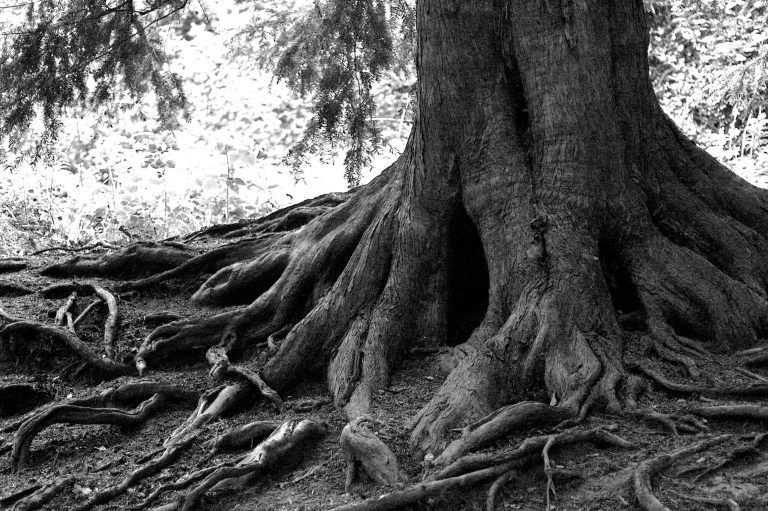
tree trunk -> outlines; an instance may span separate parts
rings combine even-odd
[[[412,445],[426,452],[444,448],[446,431],[484,416],[501,405],[532,397],[545,400],[577,417],[595,407],[620,412],[617,392],[626,380],[625,363],[647,348],[696,372],[695,354],[745,349],[768,330],[768,194],[735,176],[683,136],[659,107],[648,77],[648,35],[642,1],[592,0],[490,1],[419,0],[417,8],[418,113],[405,153],[382,175],[300,229],[254,242],[251,259],[220,270],[194,295],[201,302],[241,302],[256,282],[259,294],[249,306],[204,320],[181,321],[159,328],[141,347],[136,361],[151,364],[172,352],[221,345],[232,352],[269,339],[275,350],[261,376],[278,393],[310,374],[325,374],[336,402],[353,419],[368,413],[372,392],[384,387],[399,358],[409,347],[453,345],[455,366],[440,390],[413,421]],[[271,334],[289,331],[281,342]]]

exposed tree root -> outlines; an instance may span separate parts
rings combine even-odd
[[[163,394],[156,394],[132,410],[109,408],[98,408],[66,404],[54,406],[42,411],[22,424],[16,434],[12,454],[12,467],[15,472],[26,466],[30,446],[35,435],[50,425],[58,423],[79,424],[111,424],[127,426],[141,424],[151,415],[161,409],[166,399]]]
[[[636,467],[633,476],[633,485],[636,497],[641,507],[647,511],[669,511],[655,496],[652,489],[652,477],[659,472],[664,470],[676,462],[683,458],[710,448],[733,439],[733,435],[722,435],[677,450],[672,452],[643,461]]]
[[[768,420],[768,407],[756,405],[724,405],[720,406],[700,407],[689,408],[686,412],[708,418],[727,419],[740,419],[763,420]]]
[[[135,470],[119,483],[94,494],[90,499],[83,504],[77,507],[75,511],[87,511],[100,504],[102,504],[124,493],[131,487],[141,480],[156,474],[173,463],[184,451],[190,447],[197,437],[198,432],[194,432],[180,439],[176,442],[168,446],[160,457]]]
[[[31,384],[10,384],[0,386],[0,417],[4,417],[13,415],[23,412],[49,401],[53,398],[52,394],[46,390]]]
[[[768,432],[755,435],[750,445],[745,447],[738,447],[730,450],[725,458],[714,465],[706,467],[700,467],[701,469],[694,479],[695,483],[722,469],[738,461],[750,458],[758,458],[762,455],[759,448],[764,441],[768,436]]]
[[[276,429],[280,426],[280,422],[268,421],[257,421],[233,428],[205,442],[203,445],[209,449],[209,453],[197,463],[198,467],[202,465],[214,456],[220,452],[233,450],[252,449],[254,445],[267,437]]]
[[[116,387],[109,388],[96,395],[72,400],[64,403],[45,406],[28,414],[18,421],[3,429],[3,432],[17,431],[14,446],[14,453],[17,446],[27,452],[34,435],[49,425],[59,422],[81,423],[86,424],[91,423],[87,419],[92,416],[89,411],[93,409],[98,416],[109,419],[111,412],[119,412],[111,415],[121,421],[124,414],[134,413],[134,417],[126,419],[140,422],[139,417],[140,408],[144,405],[144,411],[147,415],[161,404],[156,396],[161,396],[167,401],[186,403],[193,402],[198,395],[184,388],[152,381],[137,381]],[[130,405],[144,401],[141,406],[132,412],[119,409],[115,410],[109,407]],[[82,420],[81,422],[69,421],[70,416]],[[150,400],[154,404],[146,409]]]
[[[132,276],[150,273],[154,273],[176,267],[192,257],[189,251],[158,243],[141,243],[131,245],[116,252],[99,256],[77,256],[67,261],[50,265],[41,271],[42,275],[54,277],[87,276],[100,276],[107,277]]]
[[[747,366],[768,364],[768,347],[762,346],[760,347],[744,350],[736,353],[735,356],[741,359],[741,363]]]
[[[702,504],[707,504],[713,506],[726,508],[730,511],[741,511],[741,508],[738,503],[731,499],[721,499],[717,498],[696,496],[680,493],[672,490],[671,493],[679,498]]]
[[[498,465],[439,480],[428,481],[415,484],[404,490],[388,493],[378,497],[333,508],[331,511],[386,511],[400,509],[413,504],[428,497],[464,487],[470,487],[487,480],[510,472],[524,464],[519,461],[513,461]]]
[[[43,484],[34,484],[21,489],[11,493],[7,495],[0,497],[0,509],[4,509],[10,506],[21,499],[33,493],[43,487]]]
[[[25,497],[17,502],[13,507],[11,511],[32,511],[41,508],[66,488],[73,485],[76,481],[76,476],[67,476],[50,483],[40,488],[30,495]]]
[[[215,237],[246,231],[250,233],[254,232],[282,230],[295,228],[300,226],[322,213],[347,201],[353,191],[342,193],[330,193],[306,200],[279,210],[254,220],[246,220],[234,223],[214,225],[189,234],[184,237],[184,241],[192,241],[199,238],[208,236]],[[324,208],[321,210],[317,209],[313,210],[314,215],[301,215],[303,222],[298,224],[294,221],[283,221],[297,210],[301,211],[311,208]],[[294,226],[289,228],[286,224]]]
[[[280,412],[284,404],[279,395],[266,384],[258,374],[248,369],[231,364],[228,358],[225,348],[221,346],[213,346],[207,352],[206,357],[211,367],[209,374],[213,381],[218,381],[226,377],[236,377],[241,379],[252,385],[264,398],[273,403],[277,411]]]
[[[66,326],[66,315],[73,306],[77,298],[77,292],[73,292],[69,297],[65,303],[56,311],[55,317],[54,324],[58,326]]]
[[[467,455],[457,460],[446,467],[439,470],[430,476],[429,480],[439,480],[501,464],[513,461],[526,460],[531,456],[539,455],[550,440],[556,438],[554,442],[558,445],[564,445],[578,442],[591,441],[611,445],[622,448],[630,448],[634,445],[611,433],[617,429],[614,425],[584,430],[572,429],[552,435],[545,435],[526,438],[522,443],[515,447],[504,449],[492,454],[481,454]]]
[[[521,429],[554,425],[572,417],[572,413],[568,410],[536,402],[522,402],[500,408],[471,425],[463,429],[461,438],[454,441],[433,461],[436,466],[444,466],[454,461],[465,454],[490,443],[504,436]]]
[[[18,321],[7,325],[0,330],[0,339],[5,339],[7,343],[13,343],[13,339],[18,338],[22,342],[31,334],[37,336],[47,336],[60,342],[95,370],[107,376],[113,377],[134,374],[135,370],[129,365],[114,361],[110,358],[100,356],[89,345],[84,342],[72,331],[63,327],[43,324],[31,321]],[[28,350],[28,343],[24,342],[24,348]]]
[[[369,429],[368,425],[373,423],[372,418],[361,416],[349,422],[342,431],[340,439],[340,444],[347,466],[345,485],[345,492],[348,492],[355,479],[358,464],[377,484],[388,485],[393,485],[405,479],[398,466],[396,458],[390,449]]]
[[[741,367],[738,367],[734,369],[736,372],[754,380],[763,383],[768,383],[768,379],[762,376],[751,371]]]
[[[96,299],[89,304],[73,321],[73,326],[76,327],[97,307],[104,302],[100,299]]]
[[[174,482],[165,484],[158,487],[141,502],[136,508],[139,509],[146,508],[161,495],[167,492],[180,490],[188,487],[202,479],[207,477],[216,471],[227,466],[231,466],[231,464],[223,463],[217,465],[196,471]],[[169,506],[172,510],[178,507],[178,503],[173,503]]]
[[[114,348],[116,331],[119,317],[117,303],[115,297],[105,289],[96,285],[91,285],[94,293],[107,305],[109,313],[104,326],[103,348],[105,353],[108,358],[114,358]]]
[[[28,267],[28,263],[23,260],[12,258],[4,258],[0,260],[0,274],[20,271]]]
[[[94,244],[75,248],[62,246],[51,247],[33,252],[31,255],[34,256],[53,251],[60,251],[72,253],[90,250],[97,248],[103,248],[105,249],[116,250],[120,248],[119,246],[100,241]]]
[[[519,475],[518,469],[511,469],[500,476],[493,482],[488,491],[486,499],[486,511],[495,511],[497,498],[498,494],[506,484]]]
[[[9,282],[0,282],[0,297],[15,297],[28,295],[34,293],[34,291],[24,286],[17,284]]]
[[[636,363],[629,365],[644,374],[660,386],[669,392],[681,394],[698,394],[705,397],[715,398],[724,397],[761,397],[768,396],[768,384],[759,383],[761,384],[730,386],[698,386],[682,384],[671,381],[657,371],[641,363]]]
[[[154,327],[170,323],[176,321],[181,320],[183,316],[167,311],[163,311],[161,312],[151,313],[144,316],[143,323],[144,321],[145,326]]]
[[[23,321],[23,319],[19,318],[8,313],[0,307],[0,320],[2,320],[7,323],[13,323]]]
[[[197,352],[206,353],[209,348],[229,339],[232,328],[232,324],[240,315],[240,311],[221,313],[211,317],[202,322],[194,319],[177,321],[158,327],[146,336],[134,357],[134,365],[141,376],[147,368],[147,360],[158,363],[172,354],[184,353],[188,354]]]
[[[165,447],[174,445],[190,435],[195,434],[204,426],[214,420],[227,414],[254,398],[247,384],[239,382],[231,385],[223,385],[206,392],[200,397],[197,407],[181,426],[174,430],[164,443]]]
[[[680,343],[675,335],[658,332],[651,335],[652,339],[650,344],[652,348],[658,356],[665,360],[682,365],[691,377],[695,379],[699,377],[701,373],[693,359],[689,356],[681,352],[686,350],[701,356],[696,351]]]
[[[627,410],[624,414],[630,417],[638,418],[644,421],[659,424],[663,426],[672,434],[676,436],[680,433],[684,433],[695,434],[701,432],[708,431],[709,428],[703,423],[691,415],[658,413],[654,410],[645,409]]]
[[[245,239],[216,248],[182,261],[178,264],[167,268],[160,272],[156,272],[149,276],[115,286],[118,292],[124,292],[134,290],[144,289],[174,278],[195,273],[206,273],[214,271],[231,264],[254,257],[263,246],[270,241],[269,237],[258,237]]]
[[[401,508],[414,503],[427,497],[462,487],[472,486],[486,480],[507,474],[523,466],[536,456],[541,455],[555,445],[562,445],[585,441],[597,441],[624,448],[630,447],[633,445],[609,432],[614,427],[585,430],[568,430],[559,434],[528,438],[519,446],[513,449],[508,449],[492,455],[470,455],[460,459],[429,477],[427,481],[415,484],[408,488],[362,501],[334,508],[333,511],[384,511]]]
[[[306,420],[289,420],[285,422],[234,467],[221,467],[207,477],[187,495],[182,506],[182,511],[188,511],[196,508],[199,501],[208,490],[227,487],[244,487],[253,483],[255,479],[278,464],[283,464],[305,444],[325,434],[326,427],[314,421]]]

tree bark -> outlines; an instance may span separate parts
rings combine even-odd
[[[325,374],[336,405],[345,409],[350,420],[368,414],[373,392],[385,387],[401,355],[411,348],[453,345],[455,366],[438,392],[412,421],[412,446],[437,454],[447,443],[446,432],[484,417],[500,406],[532,398],[558,408],[552,415],[579,418],[595,408],[620,412],[617,390],[626,381],[625,353],[649,350],[697,375],[696,357],[747,348],[768,331],[768,194],[738,178],[685,138],[660,108],[648,77],[648,33],[642,1],[553,0],[524,2],[421,0],[417,6],[418,112],[403,155],[381,175],[297,230],[279,231],[251,247],[248,258],[219,270],[193,296],[204,303],[242,303],[244,297],[259,296],[248,306],[204,319],[181,320],[159,328],[146,339],[136,358],[140,370],[178,352],[215,348],[234,355],[249,345],[268,344],[273,351],[260,376],[278,393],[309,376]],[[641,329],[640,347],[627,344],[638,340],[624,329]],[[636,319],[621,326],[618,317]]]

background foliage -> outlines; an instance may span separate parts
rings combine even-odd
[[[402,0],[387,3],[396,38],[360,45],[359,39],[372,30],[335,34],[329,16],[367,16],[361,9],[372,2],[344,2],[346,11],[316,10],[316,2],[290,2],[273,9],[274,3],[222,1],[203,3],[196,0],[152,28],[152,39],[169,58],[161,65],[163,72],[182,81],[189,117],[175,127],[157,106],[157,96],[150,90],[143,96],[124,94],[95,110],[73,109],[61,119],[61,132],[49,161],[22,162],[21,155],[39,143],[44,123],[13,148],[6,145],[0,178],[0,254],[15,254],[57,244],[78,245],[99,241],[124,242],[130,239],[159,238],[185,233],[210,224],[257,216],[301,199],[368,180],[398,154],[408,134],[413,110],[412,3]],[[646,2],[652,30],[650,62],[653,81],[664,108],[689,136],[751,182],[765,186],[768,180],[767,119],[768,6],[761,0],[722,1],[718,0],[686,1],[658,0]],[[385,63],[375,49],[377,44],[389,45],[392,57]],[[357,62],[349,57],[359,47],[375,48]],[[309,90],[318,92],[315,102],[300,94]]]

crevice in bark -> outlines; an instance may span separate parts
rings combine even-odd
[[[599,241],[598,248],[602,271],[606,281],[617,317],[624,315],[642,313],[643,306],[625,262],[620,257],[621,253],[615,245],[615,241],[603,236]]]
[[[447,303],[447,345],[455,346],[467,340],[483,319],[488,306],[489,279],[486,258],[477,229],[462,206],[459,206],[453,214],[449,229],[448,237],[447,270],[448,276]]]

